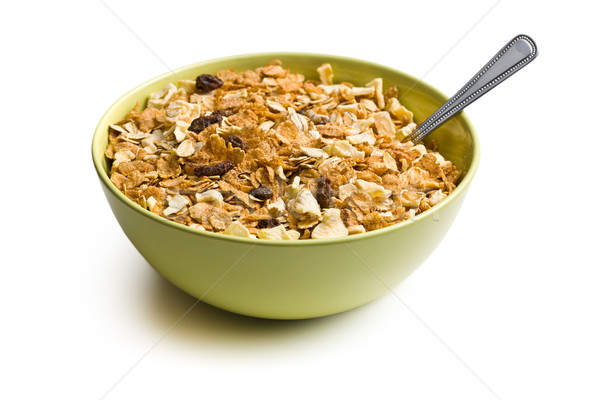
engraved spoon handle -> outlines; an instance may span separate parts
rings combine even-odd
[[[466,84],[451,98],[412,132],[404,141],[410,140],[416,144],[436,128],[502,82],[529,63],[537,56],[538,52],[535,42],[528,36],[523,34],[517,36],[508,43]]]

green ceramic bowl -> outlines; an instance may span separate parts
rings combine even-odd
[[[171,73],[166,73],[139,86],[118,99],[103,116],[96,129],[92,145],[93,161],[106,197],[115,216],[125,234],[150,265],[180,289],[214,306],[240,314],[273,319],[297,319],[323,316],[341,312],[363,305],[383,295],[411,274],[432,252],[447,232],[459,210],[476,170],[479,159],[479,143],[474,129],[464,113],[454,117],[430,136],[439,142],[439,151],[466,172],[458,188],[439,204],[409,221],[375,231],[342,238],[296,241],[273,241],[240,238],[196,230],[161,218],[133,203],[115,188],[107,176],[108,164],[103,154],[107,145],[108,125],[121,119],[138,101],[144,104],[149,94],[178,79]],[[219,70],[233,68],[238,71],[259,67],[274,59],[282,60],[284,66],[311,79],[317,79],[316,68],[326,61],[332,65],[336,81],[346,81],[361,85],[376,77],[383,77],[384,89],[391,85],[398,85],[402,103],[415,113],[415,120],[422,120],[436,110],[447,99],[442,93],[411,76],[388,67],[360,60],[330,55],[295,53],[266,53],[235,56],[202,62],[175,70],[176,77],[193,80],[200,73],[215,73]]]

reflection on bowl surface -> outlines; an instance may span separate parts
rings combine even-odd
[[[465,172],[461,182],[453,192],[439,204],[408,221],[370,232],[341,238],[295,241],[277,241],[241,238],[198,230],[169,221],[142,208],[128,199],[113,185],[108,176],[108,160],[103,156],[108,142],[108,125],[123,118],[138,101],[143,104],[150,94],[179,79],[195,79],[196,75],[215,73],[220,70],[233,68],[237,71],[257,68],[274,59],[280,59],[285,67],[310,79],[317,79],[316,68],[326,62],[332,64],[336,80],[360,85],[377,77],[383,78],[384,87],[397,85],[403,104],[415,114],[415,120],[422,120],[436,110],[446,99],[442,93],[410,76],[390,68],[364,61],[330,55],[291,53],[266,53],[236,56],[203,62],[182,68],[156,78],[130,91],[109,108],[98,125],[92,142],[92,156],[102,187],[114,214],[127,237],[154,268],[179,288],[209,304],[241,314],[265,318],[294,319],[324,316],[358,307],[384,294],[412,273],[429,255],[444,236],[458,212],[478,164],[479,146],[475,131],[463,113],[453,118],[431,135],[439,144],[439,152]]]

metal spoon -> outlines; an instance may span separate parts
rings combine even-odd
[[[446,121],[505,80],[533,60],[538,54],[537,47],[533,39],[526,35],[518,35],[505,46],[462,88],[434,113],[421,124],[408,136],[403,141],[411,141],[415,144],[419,142],[427,135]]]

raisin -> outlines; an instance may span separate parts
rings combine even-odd
[[[216,164],[212,166],[208,165],[202,165],[194,167],[194,174],[199,177],[204,176],[222,176],[227,172],[235,167],[234,163],[230,161],[224,161]]]
[[[214,170],[214,175],[218,175],[221,176],[225,174],[227,172],[235,167],[235,164],[231,161],[227,160],[227,161],[220,162],[216,164],[213,166]]]
[[[320,176],[317,182],[316,199],[321,208],[329,208],[331,201],[331,197],[334,196],[334,192],[331,188],[331,183],[330,179],[324,176]]]
[[[196,77],[196,87],[197,89],[205,92],[209,92],[216,89],[220,88],[223,84],[222,80],[216,76],[208,74],[202,74]]]
[[[225,139],[225,143],[229,143],[233,146],[231,147],[236,147],[241,149],[246,151],[247,145],[246,143],[241,137],[233,135],[226,138]]]
[[[257,188],[255,188],[250,191],[250,195],[262,201],[264,201],[272,197],[273,196],[273,192],[272,191],[269,187],[264,186],[260,186]]]
[[[202,116],[193,120],[189,126],[188,130],[196,133],[200,133],[209,126],[222,120],[222,116],[218,114],[212,114],[203,116]]]
[[[280,223],[277,219],[273,218],[268,218],[270,219],[264,219],[258,220],[257,224],[257,228],[262,229],[268,228],[272,228],[277,226],[281,224]]]

